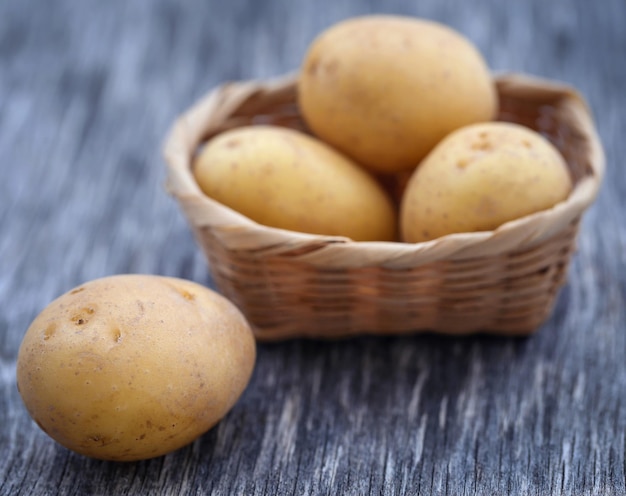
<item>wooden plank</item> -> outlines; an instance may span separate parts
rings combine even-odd
[[[13,1],[0,2],[0,348],[0,494],[237,494],[256,495],[285,494],[616,494],[625,493],[626,287],[626,177],[618,163],[626,153],[623,135],[626,76],[626,4],[621,0],[604,0],[601,5],[581,0],[506,2],[490,0],[406,3],[390,0],[383,6],[368,0],[227,2],[153,0],[131,2]],[[583,91],[593,109],[609,161],[606,181],[599,199],[586,216],[569,277],[552,319],[530,339],[421,336],[352,339],[338,342],[298,341],[260,345],[257,366],[250,386],[235,408],[217,427],[186,448],[161,458],[136,463],[116,464],[83,458],[56,445],[28,418],[15,386],[15,360],[21,339],[32,318],[53,298],[85,280],[121,272],[160,273],[211,284],[205,264],[174,201],[163,192],[164,167],[159,146],[174,116],[222,80],[272,76],[294,70],[314,35],[331,23],[345,17],[379,10],[424,16],[446,22],[474,39],[494,69],[521,71],[566,81]]]

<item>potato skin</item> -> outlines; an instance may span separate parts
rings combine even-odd
[[[247,126],[227,131],[211,139],[200,152],[194,163],[194,174],[198,184],[206,195],[256,221],[267,226],[315,234],[346,236],[356,241],[390,241],[396,238],[397,218],[390,199],[373,177],[356,164],[319,140],[294,130],[275,126]]]
[[[301,68],[298,86],[298,99],[303,116],[315,134],[371,170],[386,173],[412,169],[447,134],[464,125],[490,120],[496,115],[497,95],[485,61],[471,42],[449,27],[422,19],[396,16],[373,15],[353,18],[336,24],[320,34],[309,47]]]
[[[250,378],[255,360],[255,341],[247,322],[238,310],[226,299],[205,287],[186,280],[151,275],[116,275],[88,282],[54,300],[35,318],[25,335],[19,351],[17,365],[17,384],[24,403],[31,416],[44,431],[63,446],[86,456],[107,460],[128,461],[156,457],[177,449],[189,443],[212,427],[230,410],[244,390]]]
[[[484,231],[492,230],[504,223],[551,207],[567,198],[573,186],[565,160],[554,146],[541,135],[521,125],[499,122],[472,125],[456,131],[443,140],[421,163],[411,177],[402,198],[400,218],[402,237],[407,242],[427,241],[450,233]]]

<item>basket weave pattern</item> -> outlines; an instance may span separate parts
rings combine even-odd
[[[594,199],[602,179],[604,163],[601,147],[585,102],[568,86],[518,75],[496,77],[500,101],[500,120],[520,123],[539,131],[551,140],[565,156],[576,186],[569,199],[550,210],[512,221],[491,232],[455,234],[421,244],[356,242],[344,238],[291,232],[260,225],[203,195],[192,177],[191,161],[200,143],[226,129],[249,124],[277,124],[307,131],[296,106],[296,84],[293,75],[271,82],[232,83],[217,88],[177,120],[166,143],[165,153],[169,168],[168,189],[179,202],[194,233],[209,262],[210,269],[218,289],[244,312],[259,339],[283,339],[303,336],[333,338],[370,333],[391,334],[425,331],[459,334],[477,332],[524,335],[535,331],[551,313],[558,291],[564,283],[581,216]]]

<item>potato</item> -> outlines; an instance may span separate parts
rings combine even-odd
[[[416,18],[374,15],[349,19],[333,26],[320,34],[309,47],[303,62],[298,83],[298,97],[302,114],[315,134],[371,170],[386,173],[415,168],[419,162],[444,136],[464,125],[494,119],[497,107],[497,95],[485,61],[473,44],[459,33],[441,24]]]
[[[420,164],[410,179],[402,199],[400,220],[403,239],[408,242],[426,241],[451,233],[493,230],[504,223],[551,207],[567,198],[572,188],[572,182],[564,159],[553,145],[537,133],[520,125],[500,122],[471,125],[456,131],[441,142]]]
[[[177,449],[189,443],[212,427],[231,409],[244,390],[250,378],[255,360],[255,341],[246,320],[229,301],[207,288],[186,280],[151,275],[117,275],[91,281],[61,296],[49,304],[34,320],[25,335],[18,354],[17,369],[18,388],[28,412],[44,431],[62,445],[83,455],[105,460],[128,461],[155,457]]]
[[[395,239],[397,220],[391,202],[379,184],[359,166],[320,141],[294,130],[273,126],[250,126],[230,130],[215,137],[203,147],[194,163],[194,174],[198,184],[206,195],[264,225],[307,233],[345,236],[357,241],[377,240],[386,241]]]

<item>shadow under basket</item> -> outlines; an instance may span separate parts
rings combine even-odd
[[[301,337],[334,338],[365,334],[395,334],[425,331],[453,334],[480,332],[505,335],[525,335],[537,330],[552,312],[559,289],[565,281],[582,214],[595,199],[604,173],[604,155],[589,111],[583,99],[569,86],[524,75],[512,74],[494,77],[500,100],[499,120],[519,123],[543,133],[562,153],[568,164],[575,186],[569,198],[550,209],[509,222],[490,232],[452,234],[432,241],[413,244],[394,242],[355,242],[342,237],[305,234],[263,226],[204,195],[193,178],[192,160],[202,142],[227,129],[252,124],[275,124],[307,131],[296,105],[296,75],[291,75],[271,81],[235,82],[218,87],[181,116],[173,126],[164,146],[168,170],[167,189],[177,200],[207,258],[217,289],[243,311],[260,341]]]

